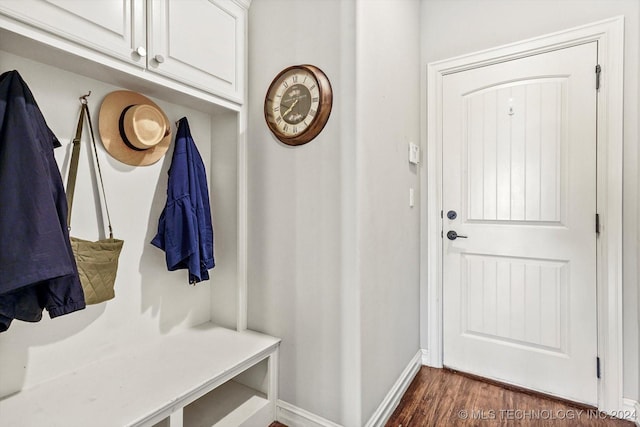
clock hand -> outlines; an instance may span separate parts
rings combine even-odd
[[[297,97],[296,99],[286,111],[282,116],[283,117],[290,113],[296,105],[298,103],[299,99]]]
[[[292,101],[291,104],[285,103],[285,101],[282,101],[280,104],[281,107],[287,107],[287,108],[291,106],[293,103]],[[290,99],[287,100],[290,101]],[[3,0],[0,0],[1,1]],[[294,101],[295,103],[295,100]]]

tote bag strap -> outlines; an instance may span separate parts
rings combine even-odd
[[[73,140],[73,144],[72,153],[66,187],[67,209],[68,209],[67,216],[67,225],[70,230],[71,222],[71,215],[74,195],[76,182],[79,158],[81,137],[82,133],[85,111],[83,106],[77,126],[75,136]]]
[[[66,188],[68,209],[67,220],[67,225],[70,230],[72,208],[76,182],[82,133],[85,117],[86,116],[90,132],[93,147],[93,151],[99,178],[108,222],[109,238],[113,239],[113,233],[104,185],[96,146],[95,137],[88,105],[87,99],[91,92],[79,98],[82,106],[80,115],[76,130],[76,134],[73,140],[73,145],[72,154]]]

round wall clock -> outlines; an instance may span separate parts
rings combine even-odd
[[[282,142],[289,145],[302,145],[312,140],[322,131],[329,117],[332,106],[332,88],[326,75],[318,68],[312,65],[295,65],[282,70],[273,80],[266,94],[264,105],[265,120],[272,133]]]

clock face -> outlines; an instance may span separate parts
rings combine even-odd
[[[317,68],[310,66],[294,66],[286,69],[275,78],[268,91],[265,101],[265,117],[269,127],[277,138],[290,145],[299,145],[307,142],[314,138],[322,129],[328,118],[328,114],[331,108],[331,89],[325,75]]]

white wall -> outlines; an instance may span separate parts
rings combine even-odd
[[[353,70],[344,70],[344,63],[350,60],[354,38],[348,32],[353,23],[342,24],[344,4],[339,0],[292,1],[288,0],[254,0],[249,11],[248,210],[248,328],[281,337],[279,399],[341,424],[356,410],[344,404],[350,385],[344,391],[341,384],[353,384],[356,372],[347,368],[341,353],[344,335],[351,336],[348,310],[354,310],[353,301],[346,302],[342,295],[355,283],[344,283],[345,250],[341,236],[344,231],[343,214],[354,202],[343,198],[344,172],[351,174],[354,166],[344,149],[353,149],[355,131],[350,107],[355,91],[351,83]],[[306,145],[294,147],[283,145],[271,135],[264,121],[263,103],[266,90],[276,74],[288,65],[313,63],[326,73],[334,89],[333,110],[326,126],[318,137]],[[341,166],[346,162],[351,163],[346,169]]]
[[[639,305],[638,278],[638,213],[639,183],[638,168],[639,102],[640,96],[638,84],[640,49],[640,2],[634,0],[422,0],[422,54],[423,88],[427,63],[481,50],[577,26],[620,15],[625,15],[625,66],[624,132],[623,237],[624,396],[637,401],[640,395],[639,384],[639,352],[638,309]],[[426,325],[423,320],[421,339],[423,347],[427,347]],[[427,309],[423,298],[423,315]]]
[[[417,167],[408,163],[408,142],[419,143],[420,103],[419,33],[420,5],[418,1],[363,0],[357,3],[357,65],[356,82],[358,198],[358,263],[361,301],[362,391],[362,420],[367,421],[419,348],[419,335],[416,327],[419,323],[419,232],[420,228],[419,201],[416,195],[414,208],[409,206],[409,189],[413,187],[415,195],[419,194],[419,173]]]
[[[166,200],[167,173],[171,160],[173,145],[159,163],[146,167],[132,167],[118,162],[106,153],[98,140],[98,147],[115,237],[125,240],[120,259],[115,299],[51,320],[46,313],[40,323],[13,322],[8,331],[0,334],[0,397],[68,372],[78,367],[117,352],[135,350],[136,346],[159,339],[163,336],[210,319],[210,296],[217,279],[216,269],[212,270],[212,281],[190,286],[185,271],[167,272],[163,252],[149,244],[156,232],[158,218]],[[92,90],[89,102],[96,132],[100,102],[107,93],[121,88],[5,52],[0,50],[0,72],[17,69],[30,87],[49,125],[64,145],[54,151],[59,165],[66,174],[70,157],[70,140],[74,135],[79,112],[78,97]],[[89,239],[99,239],[95,204],[92,192],[96,183],[90,179],[88,130],[85,130],[73,209],[72,235]],[[215,145],[235,142],[212,140],[211,115],[155,97],[155,101],[163,108],[172,123],[185,115],[189,120],[192,133],[207,168],[207,173],[211,175],[211,156],[229,152]],[[217,216],[216,199],[225,205],[235,200],[235,187],[231,191],[212,184],[212,208],[216,233],[222,242],[233,240],[235,229],[228,226],[224,215]],[[231,258],[230,263],[234,265],[235,245],[230,256],[225,247],[217,241],[218,261]],[[218,161],[234,164],[236,160],[235,153],[218,156]],[[226,267],[222,262],[218,271],[223,272]],[[216,171],[217,176],[225,172]],[[235,224],[235,218],[228,223]],[[228,303],[235,304],[235,298]]]
[[[250,10],[249,23],[249,244],[248,249],[249,327],[281,337],[280,399],[345,427],[364,425],[418,349],[418,211],[408,207],[409,186],[418,186],[417,173],[407,162],[408,141],[419,139],[418,1],[327,0],[253,0]],[[290,147],[279,142],[267,131],[262,108],[265,91],[276,74],[288,65],[314,63],[326,72],[334,89],[333,111],[326,127],[318,137],[304,146]]]

